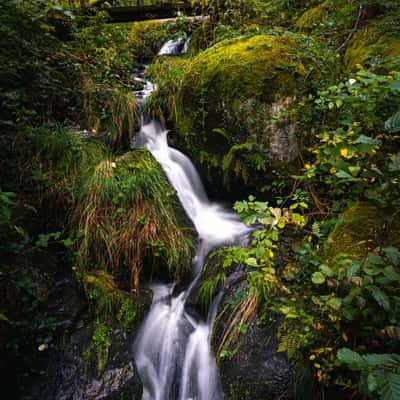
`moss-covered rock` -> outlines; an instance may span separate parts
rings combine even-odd
[[[374,204],[359,202],[342,214],[340,220],[328,238],[329,248],[325,255],[327,258],[328,262],[332,263],[335,257],[340,254],[346,254],[355,259],[361,259],[365,258],[370,250],[378,246],[387,246],[391,245],[396,246],[400,246],[400,217],[397,215],[391,215],[390,211],[377,208]]]
[[[357,70],[362,66],[380,72],[388,72],[400,68],[400,30],[398,21],[400,16],[394,15],[377,20],[358,31],[351,42],[345,53],[344,58],[345,67],[349,72]]]
[[[297,21],[295,25],[298,31],[306,33],[311,33],[334,47],[338,47],[345,39],[357,21],[359,7],[354,1],[348,0],[326,0],[315,7],[309,9],[303,13]]]
[[[131,32],[129,36],[129,43],[132,49],[133,54],[138,61],[146,61],[151,59],[158,53],[163,43],[169,39],[171,35],[168,31],[168,24],[162,23],[158,21],[145,21],[141,22],[136,22],[132,24]]]
[[[192,249],[191,231],[174,190],[170,185],[160,166],[147,150],[143,148],[125,154],[114,161],[110,159],[102,161],[84,184],[79,205],[76,212],[83,235],[79,245],[80,264],[85,271],[95,265],[103,266],[114,272],[124,270],[131,274],[133,286],[138,287],[142,273],[149,276],[155,267],[166,278],[169,274],[178,278],[191,265]]]
[[[292,34],[279,34],[273,35],[259,35],[248,38],[243,37],[229,41],[224,41],[201,53],[190,62],[181,81],[178,95],[177,128],[180,135],[180,145],[199,163],[205,165],[215,181],[220,182],[224,178],[225,187],[245,183],[254,188],[259,184],[261,175],[265,179],[266,172],[272,162],[285,164],[296,159],[299,150],[296,136],[298,132],[294,110],[296,101],[304,95],[312,90],[315,81],[323,79],[325,71],[330,69],[330,76],[334,75],[335,68],[327,51],[322,52],[321,47],[315,42],[305,37]]]

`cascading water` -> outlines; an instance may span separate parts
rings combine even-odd
[[[188,51],[190,42],[191,41],[191,37],[190,36],[186,39],[181,37],[176,39],[172,39],[168,41],[163,45],[158,54],[159,56],[168,55],[176,55],[185,53]]]
[[[217,368],[210,346],[210,335],[220,297],[218,296],[211,307],[207,322],[197,320],[186,311],[185,304],[200,275],[206,257],[211,249],[231,244],[245,245],[250,229],[238,220],[238,216],[209,201],[195,167],[187,157],[177,150],[168,146],[167,139],[167,132],[157,120],[148,120],[142,115],[142,125],[134,146],[146,146],[164,170],[171,184],[175,189],[184,209],[196,228],[199,238],[198,250],[193,262],[193,279],[187,290],[175,295],[173,285],[156,284],[152,286],[153,294],[153,301],[150,311],[139,332],[134,345],[135,360],[143,385],[142,400],[217,400],[222,397]],[[143,68],[135,79],[144,87],[135,93],[141,105],[156,87],[142,77]]]

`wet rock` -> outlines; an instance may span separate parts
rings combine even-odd
[[[52,350],[49,363],[42,378],[37,379],[29,395],[25,395],[22,399],[61,400],[94,400],[105,399],[109,400],[126,398],[133,399],[139,399],[141,395],[141,383],[134,362],[131,350],[133,337],[119,330],[114,330],[111,337],[111,344],[105,371],[99,374],[96,352],[93,346],[92,339],[94,324],[87,321],[84,327],[65,338],[65,345],[60,344]]]
[[[219,308],[219,314],[216,320],[212,342],[213,347],[219,358],[219,366],[222,385],[226,400],[260,400],[289,399],[293,398],[293,390],[294,372],[292,367],[289,363],[285,354],[277,351],[278,346],[277,333],[279,322],[262,322],[257,309],[253,309],[247,316],[243,314],[232,331],[231,327],[236,315],[241,312],[239,304],[247,301],[251,304],[251,296],[248,292],[248,284],[239,273],[239,279],[228,279],[229,284]],[[230,340],[231,335],[235,335],[239,321],[246,321],[241,325],[246,327],[235,340]],[[250,306],[247,310],[252,310]]]
[[[121,399],[126,398],[133,399],[140,398],[142,386],[134,364],[132,352],[132,343],[136,332],[134,328],[127,332],[121,329],[118,321],[110,322],[110,334],[109,345],[103,371],[99,371],[99,361],[93,338],[96,327],[96,322],[87,303],[86,296],[77,280],[74,272],[69,265],[67,255],[56,246],[43,249],[28,249],[19,255],[10,257],[6,263],[12,267],[0,276],[0,294],[7,309],[2,308],[9,319],[30,324],[31,328],[0,329],[1,377],[5,379],[3,389],[7,392],[12,388],[16,398],[27,400],[74,400]],[[138,322],[151,303],[147,291],[139,298],[144,300],[139,306]],[[6,350],[6,343],[23,335],[27,336],[17,340],[19,352],[12,354]],[[41,327],[47,323],[49,327]]]

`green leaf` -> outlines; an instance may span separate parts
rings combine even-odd
[[[400,399],[400,374],[393,372],[386,372],[384,376],[385,379],[384,384],[380,389],[379,392],[382,397],[383,400],[396,400]]]
[[[334,275],[334,271],[328,266],[324,264],[321,264],[319,268],[324,275],[328,277],[333,277]]]
[[[383,249],[383,251],[388,259],[392,262],[391,263],[395,265],[395,266],[399,265],[400,261],[400,250],[395,247],[390,246]]]
[[[322,273],[318,271],[312,274],[312,282],[315,284],[323,284],[325,281],[325,275]]]
[[[375,253],[369,253],[368,256],[368,261],[372,264],[377,265],[381,265],[383,261],[382,257]]]
[[[400,81],[398,80],[394,81],[392,81],[390,85],[390,89],[395,92],[400,92]]]
[[[396,366],[399,363],[400,359],[399,355],[395,354],[367,354],[363,356],[364,361],[365,360],[369,367],[378,368],[384,367],[388,368]]]
[[[65,247],[69,248],[73,246],[74,242],[71,238],[66,238],[68,239],[63,240],[63,243]]]
[[[396,172],[400,171],[400,153],[397,153],[394,159],[389,163],[388,167],[391,172]]]
[[[359,179],[353,177],[353,176],[346,172],[342,170],[340,170],[334,175],[337,177],[341,179],[343,179],[351,181],[358,181]]]
[[[387,295],[379,288],[375,286],[371,286],[370,289],[372,296],[378,304],[382,306],[385,310],[385,311],[389,311],[390,309],[390,301]]]
[[[386,278],[391,279],[389,280],[400,282],[400,274],[391,266],[387,266],[389,267],[384,268],[383,272]]]
[[[376,374],[370,373],[369,375],[368,373],[367,380],[368,390],[372,393],[376,390],[378,386],[378,382],[376,378]]]
[[[363,135],[361,135],[357,138],[356,143],[359,144],[377,145],[378,145],[382,142],[378,139],[373,138]]]
[[[233,262],[232,258],[225,258],[223,263],[223,267],[226,268],[230,267],[231,266]]]
[[[362,167],[356,166],[349,166],[349,171],[350,171],[352,175],[357,175],[359,172],[361,168]]]
[[[256,258],[252,257],[245,259],[245,263],[250,266],[257,267],[258,267],[258,263]]]
[[[358,353],[347,348],[342,348],[338,350],[337,354],[337,358],[341,361],[347,364],[348,364],[349,368],[353,370],[359,370],[364,368],[368,365],[365,361]]]
[[[340,309],[342,304],[342,300],[339,298],[334,297],[334,298],[329,299],[326,304],[331,308],[335,310],[339,310]]]
[[[385,122],[385,130],[389,133],[395,133],[400,132],[400,111],[399,111],[396,113]]]
[[[356,261],[353,261],[349,267],[347,271],[347,272],[346,276],[348,280],[350,280],[357,275],[360,270],[360,263]]]

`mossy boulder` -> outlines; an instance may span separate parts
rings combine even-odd
[[[310,33],[334,47],[340,46],[353,28],[357,20],[359,7],[356,3],[350,0],[325,0],[320,4],[304,12],[297,21],[295,25],[297,30],[304,33]]]
[[[361,29],[355,34],[353,39],[347,49],[344,56],[345,69],[350,72],[358,69],[361,67],[368,68],[378,72],[386,73],[400,68],[400,30],[398,21],[400,16],[394,15],[377,20]]]
[[[320,45],[305,37],[293,34],[278,34],[272,35],[259,35],[248,38],[244,37],[220,43],[201,53],[191,60],[181,80],[178,94],[176,124],[179,135],[179,144],[199,164],[205,166],[214,182],[224,182],[225,188],[244,183],[250,187],[256,188],[272,164],[286,164],[297,158],[299,149],[297,140],[298,128],[296,121],[295,108],[296,101],[314,89],[314,83],[324,79],[326,70],[330,69],[330,76],[334,75],[335,67],[327,51],[322,52]]]
[[[132,278],[132,285],[138,289],[140,277],[149,276],[154,272],[159,272],[159,279],[173,276],[178,280],[190,266],[193,254],[192,237],[192,230],[174,190],[168,181],[160,166],[147,149],[141,148],[128,153],[113,160],[109,158],[98,164],[93,173],[84,184],[76,213],[79,227],[84,232],[78,246],[80,267],[86,271],[97,264],[114,272],[127,270]]]
[[[359,202],[342,214],[340,220],[327,239],[330,246],[325,255],[328,262],[333,263],[335,256],[342,254],[346,254],[355,259],[362,259],[366,257],[369,251],[379,246],[386,247],[391,245],[400,247],[400,217],[389,210],[383,210],[370,203]]]

